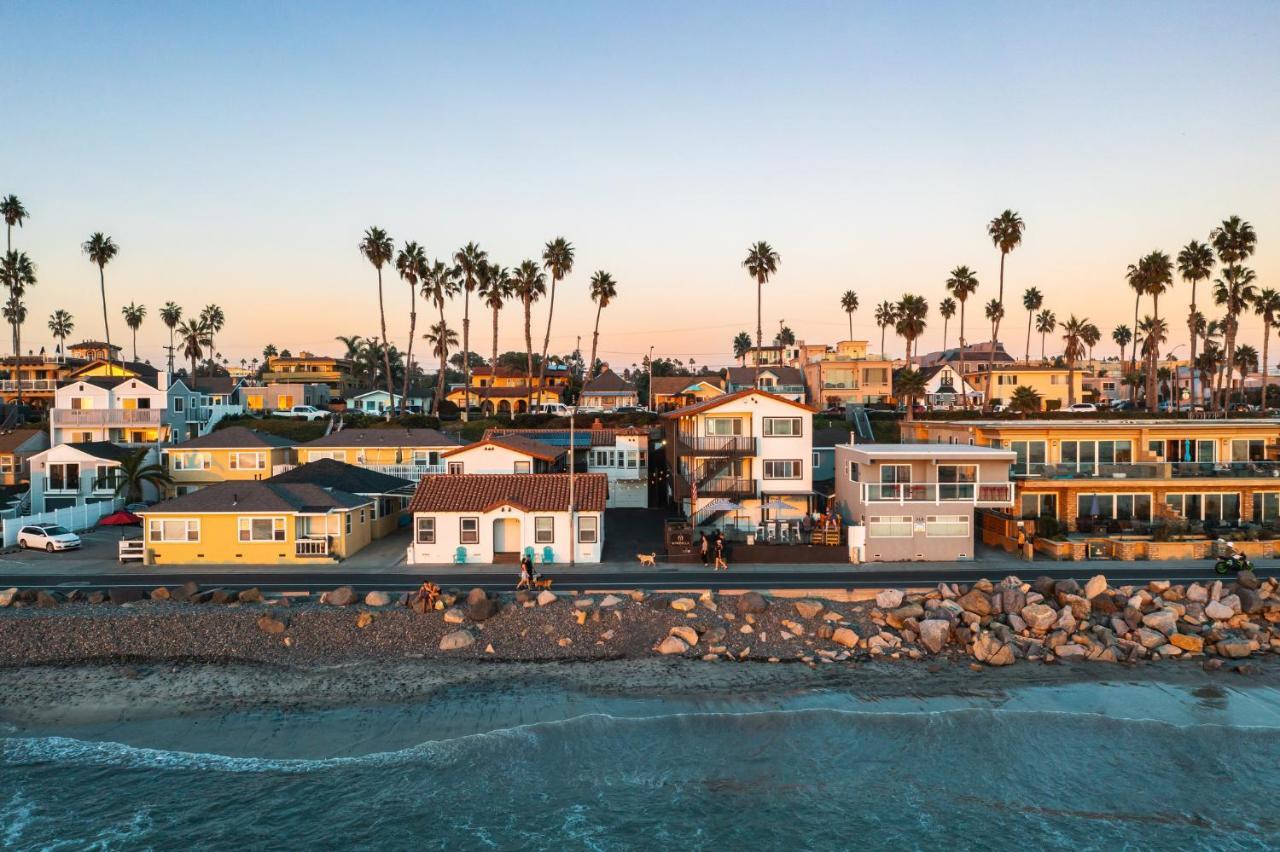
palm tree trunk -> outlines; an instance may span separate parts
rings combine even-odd
[[[598,302],[597,313],[593,332],[591,356],[587,373],[587,384],[594,378],[597,352],[598,336],[598,330],[603,304],[604,303]]]
[[[132,331],[132,341],[133,359],[135,363],[138,361],[138,358],[136,346],[136,337],[137,327],[131,327]]]
[[[384,418],[390,421],[392,408],[391,402],[394,398],[394,386],[389,357],[389,343],[387,332],[383,293],[383,285],[380,265],[377,269],[379,305],[383,354],[383,364],[386,375],[386,383],[389,399]]]
[[[1264,320],[1264,334],[1263,349],[1262,372],[1262,381],[1260,403],[1260,413],[1265,416],[1267,409],[1267,395],[1269,379],[1269,347],[1270,323]]]
[[[886,327],[885,325],[881,325],[882,334],[881,339],[881,348],[880,353],[882,358],[884,357],[885,347],[885,333]],[[743,357],[743,363],[745,367],[745,353]]]
[[[763,276],[757,276],[757,325],[756,344],[757,352],[756,357],[755,374],[753,380],[753,385],[758,386],[759,380],[762,340],[762,294]]]
[[[847,313],[849,328],[849,338],[851,341],[853,336],[852,327],[852,311],[848,311]],[[944,333],[944,350],[945,348],[945,331]]]
[[[470,366],[469,359],[470,352],[469,343],[469,296],[474,283],[469,276],[464,295],[463,344],[463,362],[464,380],[463,384],[464,392],[462,415],[462,421],[467,423],[469,415]]]
[[[402,398],[400,404],[400,412],[403,417],[407,412],[407,402],[409,386],[413,365],[412,355],[416,331],[416,291],[415,282],[410,281],[411,296],[410,315],[410,327],[408,343],[406,352],[405,373],[402,385]],[[393,403],[394,399],[388,399],[389,406]]]
[[[492,354],[489,367],[491,372],[490,380],[485,389],[484,398],[484,402],[489,402],[497,368],[499,315],[499,308],[494,306],[492,321],[493,328],[492,343]],[[469,387],[465,392],[469,401],[470,392]],[[491,417],[494,412],[490,410],[489,414]],[[482,414],[483,412],[483,402],[482,404]]]
[[[1134,324],[1133,323],[1134,343],[1130,356],[1129,373],[1132,374],[1136,368],[1136,362],[1138,327],[1138,318],[1141,294],[1140,292],[1135,299]],[[1131,403],[1136,403],[1137,395],[1137,383],[1130,383],[1130,399]]]
[[[172,381],[174,370],[174,329],[171,325],[169,328],[169,337],[170,341],[168,355],[168,370],[170,377],[170,381]]]
[[[1024,362],[1029,365],[1029,356],[1030,338],[1032,327],[1033,315],[1033,311],[1029,311],[1028,314],[1027,335],[1026,340],[1026,347],[1024,355]]]
[[[1047,332],[1042,332],[1042,354],[1041,358],[1042,364],[1046,359],[1046,338]],[[1122,351],[1121,360],[1123,363],[1123,346]]]
[[[557,276],[552,274],[552,284],[550,292],[549,307],[547,322],[544,338],[544,342],[539,366],[538,389],[542,388],[545,378],[545,370],[547,362],[547,355],[549,344],[549,338],[553,320],[555,296],[557,280]]]
[[[1071,358],[1068,362],[1069,377],[1068,375],[1068,407],[1075,405],[1074,379],[1075,367],[1075,360]]]
[[[942,349],[945,353],[946,347],[947,338],[949,322],[949,318],[944,318],[944,333]]]
[[[105,293],[105,278],[103,265],[99,263],[100,273],[100,286],[104,323],[104,332],[109,373],[113,373],[113,355],[110,338],[108,314]]]
[[[989,354],[984,407],[989,407],[991,402],[994,360],[994,350],[999,324],[997,320],[993,322],[992,338],[989,344]],[[1006,254],[1003,250],[1001,254],[999,277],[999,305],[1003,308],[1003,283]]]
[[[527,295],[524,299],[524,321],[527,361],[526,386],[527,391],[526,404],[526,413],[530,411],[533,397],[532,360],[531,315],[531,301]]]
[[[13,337],[15,357],[15,375],[17,379],[17,403],[20,408],[23,403],[21,363],[20,325],[16,320],[13,325]]]
[[[1158,355],[1158,331],[1159,327],[1158,294],[1153,293],[1153,323],[1149,350],[1147,354],[1148,360],[1147,377],[1148,413],[1154,413],[1158,411],[1158,400],[1156,371]]]
[[[439,350],[439,369],[435,402],[436,414],[438,418],[440,412],[440,407],[444,397],[445,381],[445,373],[447,366],[447,329],[444,316],[444,301],[442,297],[438,302],[440,322],[440,338],[438,342]],[[464,388],[464,408],[466,394]]]
[[[961,298],[960,303],[959,355],[959,362],[960,382],[963,399],[963,407],[968,410],[970,402],[967,392],[965,372],[965,339],[964,331],[965,325],[965,300]]]
[[[1190,405],[1193,406],[1197,403],[1196,394],[1196,349],[1197,335],[1195,319],[1196,309],[1196,279],[1193,278],[1189,321],[1188,321],[1190,336],[1190,364],[1189,373]]]

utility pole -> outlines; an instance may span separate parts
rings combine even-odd
[[[654,374],[653,367],[653,358],[654,346],[651,345],[649,351],[649,393],[648,408],[651,413],[653,410],[653,403],[654,395],[652,383]]]
[[[574,488],[575,460],[576,452],[575,425],[576,405],[571,405],[569,409],[570,429],[569,456],[569,495],[568,508],[570,524],[569,539],[569,564],[572,570],[575,564],[575,555],[577,532],[576,528]]]

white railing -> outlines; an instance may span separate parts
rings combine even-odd
[[[861,483],[862,503],[893,503],[900,504],[923,503],[962,503],[992,505],[1012,505],[1014,498],[1014,484],[1010,482],[982,483],[958,483],[917,482],[913,483]]]
[[[329,555],[329,544],[327,539],[319,538],[320,539],[305,538],[296,540],[295,547],[295,553],[297,557],[324,557]]]
[[[276,464],[272,466],[272,476],[279,475],[295,468],[297,465],[285,463],[287,464]]]
[[[56,409],[51,410],[52,426],[160,426],[164,413],[164,409]]]
[[[12,392],[18,390],[20,384],[22,391],[52,392],[57,390],[58,380],[42,379],[25,379],[19,380],[5,379],[0,381],[0,391]]]
[[[429,465],[403,464],[394,465],[378,464],[365,464],[361,466],[369,470],[417,482],[425,476],[435,474],[443,474],[447,472],[447,466],[443,464]]]
[[[93,527],[99,519],[117,510],[123,504],[123,500],[113,499],[84,505],[68,507],[16,518],[3,520],[3,546],[11,547],[16,544],[18,532],[23,526],[42,523],[52,523],[61,525],[72,531],[80,531]]]

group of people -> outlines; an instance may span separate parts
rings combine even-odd
[[[728,570],[725,551],[725,540],[722,530],[717,530],[710,536],[705,532],[701,532],[700,547],[701,561],[704,566],[708,565],[709,558],[714,557],[714,570]]]

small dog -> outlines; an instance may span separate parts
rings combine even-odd
[[[538,578],[533,580],[533,588],[549,590],[551,587],[553,582],[553,578],[548,577],[546,578]]]
[[[637,558],[642,566],[652,567],[656,567],[656,552],[653,552],[649,554],[638,553]]]

